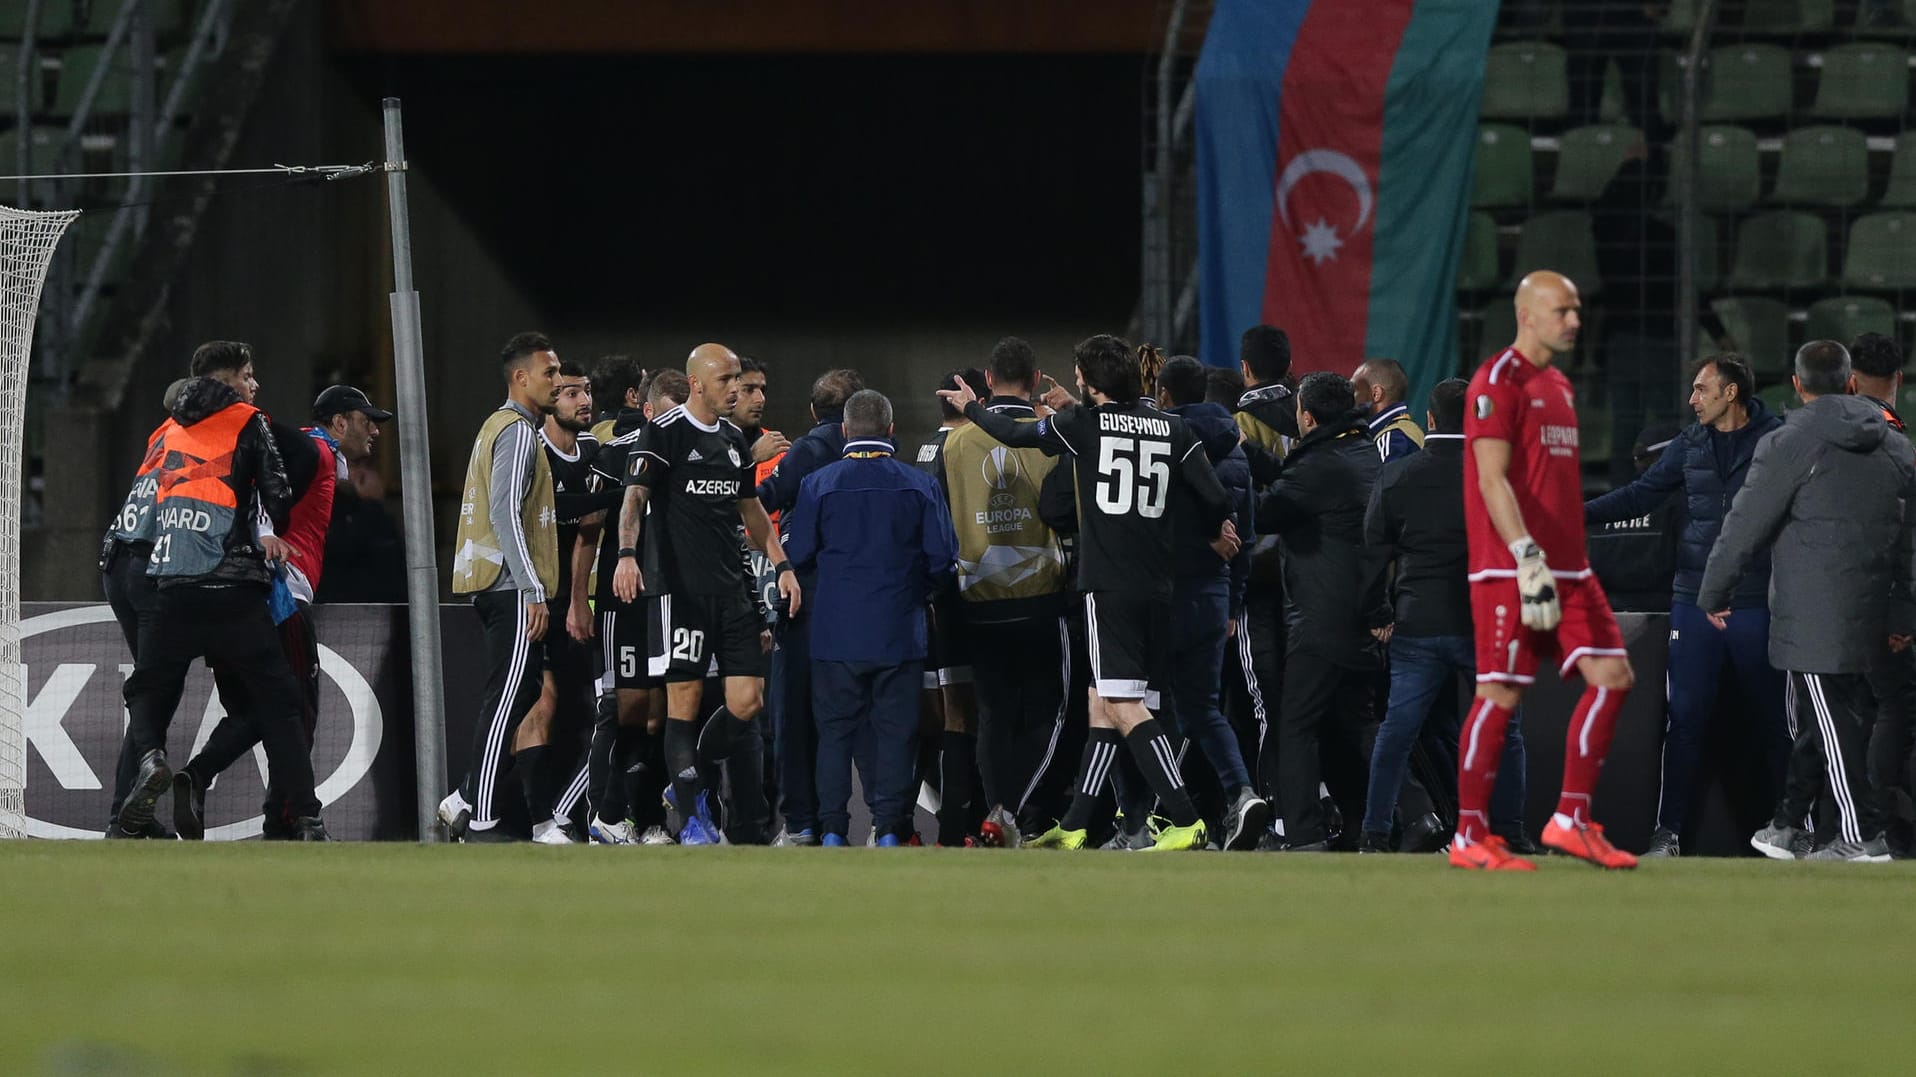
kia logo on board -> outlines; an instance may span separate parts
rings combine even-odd
[[[20,626],[28,699],[23,722],[27,752],[26,833],[35,838],[100,838],[105,825],[121,737],[127,722],[120,691],[133,666],[109,606],[95,604],[24,618]],[[319,721],[313,759],[322,806],[341,799],[369,774],[383,736],[383,718],[374,691],[363,675],[336,651],[323,645],[318,648],[322,678]],[[252,767],[242,758],[216,781],[208,799],[208,840],[231,840],[259,835],[266,770],[263,751],[255,746]],[[196,662],[170,729],[169,757],[176,769],[199,750],[225,713],[208,672]],[[340,745],[350,720],[350,740]]]

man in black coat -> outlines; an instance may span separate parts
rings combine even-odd
[[[1427,419],[1430,432],[1421,451],[1385,464],[1371,495],[1365,522],[1366,543],[1395,562],[1394,619],[1389,640],[1390,672],[1389,706],[1372,750],[1366,810],[1358,852],[1389,852],[1399,795],[1419,733],[1446,691],[1454,696],[1460,683],[1474,684],[1476,664],[1468,585],[1468,550],[1463,493],[1463,422],[1468,381],[1452,378],[1433,387]],[[1518,721],[1507,724],[1502,761],[1490,803],[1492,828],[1516,849],[1532,846],[1522,830],[1527,759]],[[1404,851],[1433,851],[1449,836],[1447,825],[1432,812],[1405,822]],[[1447,739],[1454,744],[1459,731],[1453,705]]]
[[[1277,481],[1259,496],[1256,507],[1257,531],[1277,534],[1281,548],[1288,643],[1278,736],[1277,791],[1285,841],[1280,848],[1292,851],[1324,851],[1327,847],[1325,821],[1319,798],[1320,740],[1328,733],[1368,756],[1369,676],[1379,668],[1393,614],[1385,598],[1383,560],[1364,546],[1363,525],[1370,494],[1381,464],[1356,407],[1350,382],[1339,374],[1320,372],[1306,376],[1298,391],[1298,422],[1301,438],[1286,457]]]

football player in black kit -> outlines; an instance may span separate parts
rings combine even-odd
[[[1165,680],[1159,665],[1167,649],[1171,588],[1170,575],[1139,568],[1171,565],[1178,513],[1194,512],[1218,534],[1214,547],[1226,560],[1237,553],[1230,498],[1213,473],[1202,446],[1181,420],[1140,399],[1144,389],[1139,357],[1125,341],[1099,334],[1075,346],[1077,380],[1089,406],[1070,406],[1034,423],[1019,423],[986,410],[966,385],[939,393],[994,439],[1013,447],[1038,447],[1050,454],[1072,454],[1080,493],[1079,570],[1093,670],[1090,735],[1081,758],[1073,801],[1063,821],[1031,844],[1070,849],[1084,848],[1091,817],[1122,740],[1157,795],[1167,824],[1157,830],[1152,849],[1160,851],[1204,849],[1207,832],[1181,780],[1172,744],[1149,710]]]
[[[740,363],[729,347],[707,343],[693,350],[686,364],[691,393],[685,405],[652,418],[628,457],[614,586],[618,598],[631,603],[643,592],[647,599],[650,672],[666,679],[668,704],[663,745],[674,799],[684,820],[679,842],[688,845],[717,845],[719,837],[699,769],[699,710],[707,669],[715,657],[724,685],[725,704],[708,719],[721,727],[707,742],[722,756],[729,744],[758,733],[750,724],[763,707],[765,662],[760,643],[760,623],[747,594],[735,536],[742,523],[750,543],[773,560],[780,594],[794,613],[801,607],[799,589],[772,525],[756,496],[749,450],[738,427],[727,418],[737,402]],[[737,794],[756,797],[758,790],[734,790]],[[642,571],[638,543],[644,538]]]
[[[663,681],[649,673],[644,605],[619,601],[613,587],[619,541],[616,503],[602,529],[595,591],[603,664],[600,707],[589,757],[588,795],[594,811],[589,834],[594,845],[672,845],[659,795],[664,775],[663,755],[655,735],[664,721]],[[603,481],[622,492],[627,462],[649,417],[664,414],[683,403],[689,392],[684,374],[666,369],[648,377],[633,361],[619,357],[603,372],[609,392],[631,387],[621,398],[625,402],[602,444],[593,467]]]
[[[576,757],[576,737],[591,711],[594,673],[588,644],[593,633],[586,586],[592,563],[592,545],[579,539],[588,519],[595,533],[604,510],[617,501],[616,485],[603,482],[592,469],[600,444],[590,432],[593,422],[593,399],[585,368],[576,362],[562,361],[556,384],[559,392],[554,406],[539,434],[552,474],[560,556],[558,586],[548,600],[550,630],[542,642],[545,658],[541,696],[515,734],[514,756],[526,798],[535,841],[545,844],[573,844],[568,819],[572,808],[584,793],[588,775]]]

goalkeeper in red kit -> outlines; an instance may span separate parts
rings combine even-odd
[[[1634,868],[1636,857],[1614,848],[1591,818],[1592,794],[1622,705],[1634,681],[1621,635],[1602,588],[1589,567],[1584,540],[1577,420],[1571,383],[1551,362],[1574,347],[1581,307],[1575,283],[1554,272],[1538,271],[1523,278],[1516,297],[1518,331],[1515,343],[1480,366],[1467,389],[1465,499],[1478,687],[1459,742],[1459,825],[1449,853],[1452,866],[1480,870],[1534,870],[1534,864],[1513,854],[1488,827],[1487,808],[1506,728],[1543,655],[1554,654],[1566,678],[1573,666],[1587,684],[1566,731],[1564,777],[1558,807],[1541,835],[1542,845],[1608,869]]]

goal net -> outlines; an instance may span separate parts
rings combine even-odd
[[[28,371],[38,305],[52,254],[65,229],[79,216],[78,212],[31,212],[0,206],[0,355],[0,838],[18,838],[24,834],[26,678],[21,660],[19,538],[23,486],[22,445]]]

